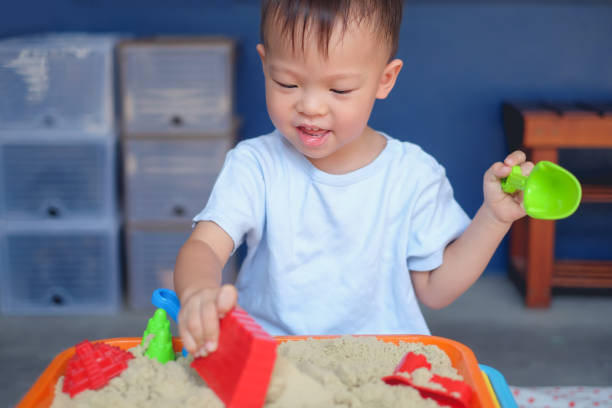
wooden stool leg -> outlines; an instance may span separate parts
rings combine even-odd
[[[529,307],[550,307],[551,293],[552,279],[554,264],[554,242],[555,226],[554,221],[528,219],[528,241],[526,267],[526,305]]]
[[[526,216],[514,222],[512,226],[510,231],[509,244],[509,252],[511,260],[515,262],[519,262],[524,263],[526,256],[526,244],[527,224],[528,220]]]
[[[551,293],[554,263],[555,221],[544,220],[540,220],[529,218],[527,221],[527,248],[526,271],[526,303],[528,307],[550,307]],[[535,163],[544,160],[552,161],[556,163],[558,160],[558,151],[555,149],[532,149],[531,161]]]

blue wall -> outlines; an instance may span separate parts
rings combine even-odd
[[[612,5],[599,2],[528,2],[461,2],[447,3],[434,1],[427,4],[417,2],[406,5],[398,55],[406,63],[391,97],[375,106],[371,125],[399,138],[419,143],[446,167],[459,201],[471,216],[482,201],[482,174],[494,161],[502,159],[507,152],[501,120],[500,104],[504,100],[531,99],[612,101]],[[46,31],[66,31],[119,32],[138,36],[171,33],[225,34],[239,39],[239,56],[237,64],[237,111],[244,121],[241,138],[250,138],[272,129],[266,113],[261,70],[255,48],[259,35],[259,2],[254,0],[179,0],[173,1],[143,0],[64,0],[44,1],[23,0],[4,7],[0,18],[0,37]],[[609,257],[612,247],[610,207],[586,207],[575,216],[559,224],[558,256]],[[582,162],[586,170],[598,172],[599,167],[612,164],[608,153],[580,153],[583,159],[574,163],[577,172]],[[504,242],[490,264],[489,274],[505,270],[507,253]],[[596,228],[598,239],[584,243],[571,237],[584,226]]]

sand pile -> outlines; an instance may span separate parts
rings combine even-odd
[[[405,386],[390,386],[381,381],[381,377],[391,374],[402,357],[409,351],[425,355],[432,366],[431,373],[456,379],[462,379],[451,365],[449,357],[437,346],[402,342],[398,346],[377,340],[373,337],[344,336],[336,339],[310,339],[302,341],[290,341],[279,345],[277,359],[266,399],[265,408],[325,408],[390,407],[437,408],[435,401],[422,399],[416,390]],[[129,367],[119,376],[113,379],[103,388],[97,391],[85,390],[73,398],[62,392],[63,376],[57,383],[52,408],[77,407],[153,407],[166,408],[175,406],[192,407],[223,408],[223,404],[190,366],[193,357],[184,358],[178,352],[177,360],[162,364],[155,360],[145,357],[143,347],[139,346],[130,350],[136,357],[129,362]]]

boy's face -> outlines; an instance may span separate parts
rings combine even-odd
[[[400,60],[388,61],[389,49],[370,28],[367,24],[351,24],[343,34],[336,26],[329,41],[328,56],[324,57],[318,48],[315,36],[308,29],[305,36],[303,53],[297,40],[294,53],[290,38],[282,38],[279,28],[271,27],[267,30],[268,48],[260,44],[256,47],[262,59],[265,81],[267,107],[272,122],[294,147],[303,154],[317,167],[333,172],[335,162],[361,162],[368,153],[368,146],[373,146],[371,138],[381,137],[366,126],[375,100],[385,98],[393,86],[402,64]]]

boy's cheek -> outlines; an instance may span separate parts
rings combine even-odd
[[[293,104],[292,98],[291,98],[286,95],[280,94],[275,91],[271,91],[266,97],[268,110],[270,115],[277,116],[281,114],[286,114],[291,111]]]
[[[267,106],[268,114],[271,120],[275,127],[282,131],[286,130],[282,128],[285,127],[288,120],[289,116],[286,110],[281,110],[278,106],[278,104],[268,99]]]

